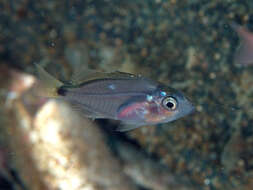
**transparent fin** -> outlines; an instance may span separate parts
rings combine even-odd
[[[57,90],[59,87],[63,85],[63,83],[58,80],[45,71],[40,65],[34,63],[36,71],[36,76],[37,76],[39,80],[38,84],[36,84],[35,89],[38,90],[39,94],[46,97],[58,97]]]
[[[81,83],[89,80],[96,79],[101,73],[97,71],[85,68],[83,68],[79,70],[74,72],[71,78],[71,80],[70,78],[72,84],[77,85]]]
[[[103,115],[93,111],[87,107],[84,106],[84,105],[74,102],[70,102],[68,101],[69,104],[73,109],[74,110],[80,113],[86,117],[93,119],[100,118],[107,118]]]
[[[135,78],[139,78],[142,76],[138,75],[132,74],[119,71],[113,71],[115,72],[107,73],[106,74],[108,78],[114,78],[118,79],[119,78],[124,79]]]
[[[128,79],[132,78],[134,79],[139,78],[141,77],[133,74],[127,73],[126,73],[118,71],[110,72],[111,73],[106,72],[91,70],[92,69],[82,68],[84,69],[80,69],[77,73],[76,71],[71,78],[71,83],[75,85],[77,85],[84,82],[92,80],[101,79],[113,78],[114,79]]]
[[[123,132],[125,132],[138,128],[143,126],[135,125],[121,124],[116,128],[116,131]]]

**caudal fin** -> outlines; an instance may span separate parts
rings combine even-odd
[[[36,76],[38,79],[39,80],[35,88],[36,91],[38,91],[38,94],[42,96],[54,98],[59,97],[57,90],[64,84],[58,80],[51,75],[43,69],[40,65],[34,63],[36,71]]]

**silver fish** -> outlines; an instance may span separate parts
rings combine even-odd
[[[97,118],[105,118],[118,120],[126,124],[118,129],[118,131],[127,131],[145,125],[155,125],[160,123],[164,123],[172,121],[182,117],[190,113],[194,110],[194,107],[188,99],[180,92],[163,84],[144,77],[122,72],[118,72],[107,73],[97,72],[84,76],[80,75],[77,79],[64,83],[53,77],[37,64],[36,66],[43,88],[43,94],[48,97],[60,98],[68,102],[82,112],[85,116],[96,119]]]

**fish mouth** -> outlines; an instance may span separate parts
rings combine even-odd
[[[188,100],[187,99],[189,107],[188,110],[189,108],[189,113],[194,113],[196,110],[195,106],[193,105],[195,104],[193,104]]]
[[[194,105],[190,102],[188,100],[184,99],[182,103],[181,101],[182,104],[177,111],[172,117],[168,118],[167,118],[165,122],[169,122],[182,118],[195,112],[195,110],[196,110]]]
[[[191,114],[195,112],[196,110],[195,106],[188,100],[186,100],[187,104],[187,105],[184,112],[185,112],[185,115]]]
[[[179,117],[183,117],[184,116],[192,113],[195,112],[196,108],[195,110],[195,107],[189,99],[184,96],[181,92],[177,92],[175,96],[175,98],[176,96],[179,103],[179,107],[178,109],[179,113]]]
[[[179,108],[179,115],[178,115],[179,117],[183,117],[190,114],[194,113],[196,111],[195,107],[190,101],[185,98],[184,99],[182,103],[181,108]]]

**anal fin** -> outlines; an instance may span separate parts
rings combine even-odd
[[[105,116],[92,110],[86,106],[82,104],[75,102],[70,101],[68,102],[69,104],[73,109],[74,110],[80,113],[86,117],[89,118],[93,119],[100,118],[105,118]]]
[[[119,125],[116,129],[116,131],[121,132],[125,132],[138,128],[143,126],[138,125],[135,125],[125,124],[123,123]]]

